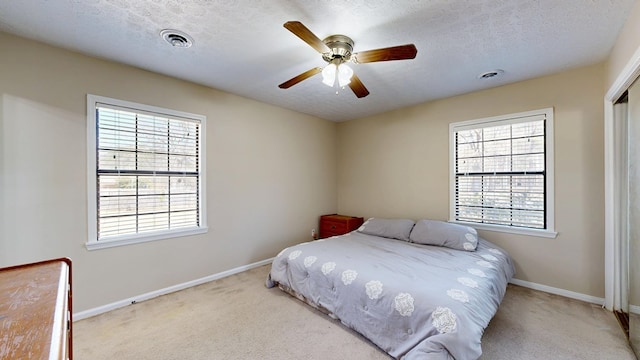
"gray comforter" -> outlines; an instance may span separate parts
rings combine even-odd
[[[481,355],[481,337],[503,298],[508,282],[514,274],[512,261],[505,251],[481,238],[477,250],[470,252],[434,246],[422,245],[353,232],[342,236],[300,244],[283,250],[274,260],[267,281],[268,288],[279,285],[304,297],[307,302],[329,312],[347,326],[360,333],[394,358],[403,359],[478,359]]]

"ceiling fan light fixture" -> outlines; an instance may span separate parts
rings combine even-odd
[[[334,86],[336,77],[337,67],[334,63],[331,63],[324,67],[322,71],[322,75],[323,79],[322,82],[326,85],[332,87]]]
[[[353,71],[350,67],[345,64],[342,64],[338,66],[338,78],[339,86],[342,87],[349,85],[354,72]]]

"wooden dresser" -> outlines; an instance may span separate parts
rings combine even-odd
[[[0,359],[72,359],[72,333],[71,268],[71,260],[64,258],[10,267],[0,269]]]
[[[320,216],[320,232],[319,234],[320,238],[325,238],[344,234],[355,230],[363,224],[364,220],[362,217],[357,217],[334,214]]]

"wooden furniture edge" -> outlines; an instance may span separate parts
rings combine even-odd
[[[67,330],[68,332],[68,357],[70,360],[73,359],[73,333],[72,329],[73,325],[72,290],[72,260],[67,257],[51,259],[29,263],[14,265],[6,267],[0,268],[0,271],[9,271],[24,268],[52,263],[63,262],[67,264],[68,268],[68,290],[67,294],[68,310]]]

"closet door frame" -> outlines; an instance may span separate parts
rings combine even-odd
[[[621,150],[616,134],[614,104],[640,75],[640,48],[638,48],[610,88],[604,98],[605,174],[605,302],[604,307],[609,310],[619,310],[622,293],[619,282],[616,287],[617,276],[621,270],[621,254],[620,250],[623,235],[620,230],[619,225],[626,211],[622,210],[625,205],[618,186],[622,172],[620,160],[617,155]]]

